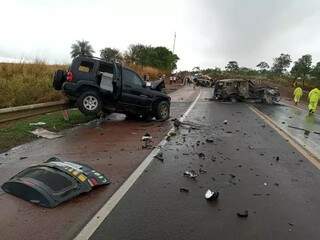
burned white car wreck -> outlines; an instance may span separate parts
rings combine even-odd
[[[215,82],[213,90],[213,100],[234,101],[238,101],[253,100],[270,104],[280,101],[280,94],[278,89],[267,86],[257,85],[252,80],[238,79],[222,79],[224,80],[219,80]]]

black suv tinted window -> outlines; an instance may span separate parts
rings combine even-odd
[[[124,68],[123,71],[123,88],[142,88],[143,84],[143,82],[142,80],[137,74],[130,70]]]
[[[81,72],[92,72],[94,67],[94,63],[89,61],[81,61],[81,62],[78,69]]]
[[[112,75],[113,71],[113,66],[109,64],[101,62],[100,61],[99,70],[97,71],[102,72],[111,73]]]

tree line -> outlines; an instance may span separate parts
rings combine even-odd
[[[117,61],[124,62],[128,64],[134,64],[142,66],[148,66],[153,67],[170,72],[177,68],[177,62],[179,59],[179,57],[167,48],[162,46],[154,47],[149,45],[137,44],[131,44],[126,51],[122,53],[119,49],[113,48],[108,47],[104,48],[99,51],[100,57],[108,61],[116,60]],[[92,46],[89,42],[84,40],[80,41],[78,39],[71,47],[71,57],[74,58],[80,55],[91,56],[95,53]]]
[[[297,82],[300,81],[304,84],[306,80],[312,82],[316,81],[320,81],[320,61],[313,65],[312,60],[312,55],[308,54],[303,55],[297,60],[293,62],[293,65],[289,72],[289,68],[292,62],[291,55],[282,53],[279,57],[274,58],[272,66],[269,65],[266,61],[262,61],[256,65],[256,69],[253,69],[245,67],[239,67],[238,61],[229,61],[225,67],[224,71],[219,68],[210,68],[203,70],[203,73],[211,75],[216,77],[225,73],[230,75],[243,76],[253,76],[260,75],[272,78],[279,77],[285,77]]]

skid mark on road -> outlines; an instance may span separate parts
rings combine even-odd
[[[136,181],[142,174],[152,161],[155,155],[157,155],[162,147],[168,142],[164,138],[159,144],[147,157],[139,166],[129,177],[123,184],[112,196],[79,233],[75,238],[75,240],[82,240],[89,239],[96,230],[104,220],[111,212],[132,186]],[[187,116],[191,111],[200,98],[201,92],[200,92],[197,97],[179,120],[184,121]],[[173,127],[169,132],[175,131]]]

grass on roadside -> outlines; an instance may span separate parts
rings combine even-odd
[[[5,124],[0,125],[0,152],[3,152],[13,147],[33,140],[38,138],[30,132],[37,128],[42,127],[50,131],[57,132],[69,128],[73,127],[78,124],[87,122],[93,119],[93,117],[89,117],[84,115],[77,110],[69,110],[69,121],[65,121],[61,111],[47,114],[26,119],[16,121]],[[47,124],[43,126],[31,126],[30,123],[34,123],[37,122],[43,122]]]

